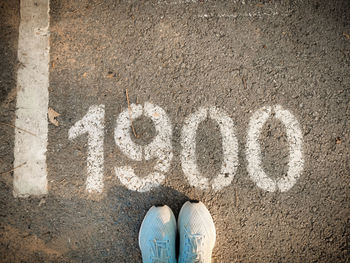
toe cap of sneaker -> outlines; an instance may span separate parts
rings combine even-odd
[[[187,201],[181,209],[178,220],[178,227],[181,233],[181,229],[185,227],[193,233],[201,233],[206,235],[215,241],[216,235],[215,226],[213,220],[212,216],[211,216],[209,211],[206,207],[202,202],[191,202]]]
[[[172,239],[176,234],[176,222],[175,217],[172,211],[168,206],[164,205],[159,207],[154,206],[149,209],[145,216],[140,228],[139,235],[139,242],[140,248],[144,244],[150,240],[156,239],[160,240],[165,238],[168,239]]]

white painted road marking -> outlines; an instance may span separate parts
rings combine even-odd
[[[130,136],[130,129],[132,120],[134,120],[142,116],[143,112],[143,107],[140,105],[130,104],[130,110],[127,109],[120,113],[118,117],[115,132],[114,138],[117,145],[123,153],[127,156],[132,160],[137,161],[142,161],[142,146],[137,144],[133,142]]]
[[[232,182],[236,170],[238,165],[238,142],[234,132],[234,125],[232,119],[223,111],[215,107],[209,107],[209,116],[216,121],[219,125],[222,137],[223,156],[223,160],[220,173],[212,182],[212,188],[217,191],[228,185]],[[208,108],[201,108],[197,111],[186,118],[184,126],[182,130],[181,141],[182,149],[183,147],[181,158],[183,171],[189,182],[189,184],[200,189],[208,189],[210,185],[209,179],[201,175],[197,167],[196,152],[196,134],[199,124],[207,118]]]
[[[121,183],[131,190],[142,192],[148,191],[155,187],[157,187],[165,180],[165,174],[169,169],[173,155],[171,142],[172,134],[172,130],[170,121],[165,111],[160,107],[147,102],[143,105],[145,106],[132,104],[129,109],[125,109],[118,117],[114,136],[116,144],[124,154],[132,160],[141,161],[144,154],[145,160],[157,159],[154,172],[142,178],[138,177],[130,166],[124,166],[115,168],[115,172]],[[156,136],[150,144],[143,147],[134,143],[131,139],[130,134],[130,129],[132,121],[142,116],[142,114],[151,119],[154,123],[156,131]]]
[[[302,132],[299,124],[296,118],[287,110],[283,109],[279,104],[274,107],[275,117],[280,120],[285,126],[289,145],[290,156],[289,157],[289,167],[287,177],[279,179],[277,182],[278,189],[282,192],[288,191],[296,182],[300,176],[303,170],[304,160],[302,147],[303,143],[302,138]]]
[[[18,51],[18,59],[22,65],[18,70],[17,75],[17,94],[16,127],[23,129],[35,134],[35,136],[17,129],[15,130],[14,167],[19,167],[14,170],[14,189],[13,193],[15,197],[26,197],[30,195],[42,195],[47,193],[47,170],[46,159],[48,124],[47,120],[48,102],[49,70],[49,0],[26,0],[20,2],[20,8],[21,20],[19,28]]]
[[[75,138],[80,135],[87,133],[88,135],[88,147],[87,166],[87,170],[88,174],[86,182],[86,190],[90,193],[102,193],[104,184],[103,182],[104,170],[104,150],[103,146],[104,142],[104,118],[105,114],[104,105],[94,105],[89,108],[88,112],[82,119],[77,122],[70,128],[69,133],[69,139],[71,140]]]
[[[287,110],[283,109],[280,105],[273,106],[276,118],[282,122],[285,125],[288,139],[290,156],[289,157],[289,169],[288,167],[287,177],[276,180],[271,179],[264,171],[262,167],[262,162],[260,145],[258,141],[263,126],[271,115],[272,107],[264,107],[256,111],[251,118],[249,125],[247,141],[246,155],[248,163],[248,171],[250,176],[257,186],[267,191],[272,192],[279,190],[282,192],[288,191],[296,182],[296,181],[300,176],[302,172],[304,163],[302,151],[302,134],[299,123],[293,115]]]
[[[46,159],[48,128],[47,116],[48,110],[49,64],[49,0],[23,0],[20,5],[21,21],[19,29],[18,52],[18,58],[22,65],[18,70],[17,77],[17,102],[15,140],[14,157],[14,189],[13,193],[15,197],[23,197],[47,194],[47,168]],[[272,192],[277,190],[288,191],[296,182],[303,170],[302,133],[298,122],[292,114],[277,104],[273,107],[264,107],[254,113],[249,124],[246,153],[248,164],[249,175],[260,188]],[[219,190],[231,183],[238,165],[238,143],[234,131],[234,125],[232,120],[227,114],[215,107],[200,109],[186,119],[182,132],[181,143],[183,148],[181,158],[183,170],[191,185],[203,189],[209,188],[211,183],[213,190]],[[128,166],[115,168],[116,175],[125,186],[132,190],[143,192],[158,186],[164,181],[166,172],[168,172],[173,155],[171,141],[172,135],[171,122],[163,109],[150,103],[145,103],[144,108],[140,105],[131,105],[131,112],[126,110],[119,115],[115,132],[115,142],[124,154],[134,161],[157,159],[154,172],[142,178],[135,175],[134,170]],[[101,193],[103,188],[104,154],[103,150],[104,134],[104,105],[90,107],[89,112],[69,130],[69,138],[73,139],[87,132],[89,145],[87,163],[88,174],[86,184],[87,191]],[[288,173],[286,177],[275,180],[266,175],[262,168],[261,152],[258,140],[262,128],[273,110],[275,115],[286,127],[290,153]],[[203,177],[199,172],[195,155],[195,138],[198,125],[207,118],[208,112],[210,117],[219,124],[222,137],[223,161],[219,175],[210,182],[208,178]],[[152,119],[155,125],[157,134],[151,143],[143,147],[134,143],[130,137],[130,131],[131,121],[143,115]]]

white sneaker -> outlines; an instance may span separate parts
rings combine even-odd
[[[159,207],[152,206],[147,213],[141,225],[139,233],[139,246],[141,250],[142,258],[143,263],[176,263],[175,247],[176,231],[176,221],[174,215],[172,211],[168,206],[164,205]]]
[[[178,225],[180,240],[179,263],[210,263],[211,259],[212,251],[214,247],[216,239],[216,232],[213,220],[208,210],[202,202],[191,202],[187,201],[180,210],[178,221]]]

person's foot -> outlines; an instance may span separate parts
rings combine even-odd
[[[214,247],[216,238],[216,232],[213,220],[208,210],[202,202],[191,202],[187,201],[180,210],[178,221],[178,225],[180,240],[179,263],[210,263],[211,259],[212,251]]]
[[[152,206],[147,213],[141,225],[139,233],[139,246],[141,250],[142,258],[143,263],[175,263],[176,261],[175,249],[176,229],[176,221],[174,215],[172,211],[168,206],[164,205],[165,206]]]

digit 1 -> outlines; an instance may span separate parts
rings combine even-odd
[[[101,193],[104,185],[103,182],[104,158],[104,150],[103,146],[104,140],[104,125],[105,105],[94,105],[89,107],[87,114],[80,120],[75,123],[69,130],[69,139],[71,140],[77,137],[86,133],[88,134],[88,148],[87,167],[87,171],[86,190],[90,193]]]

